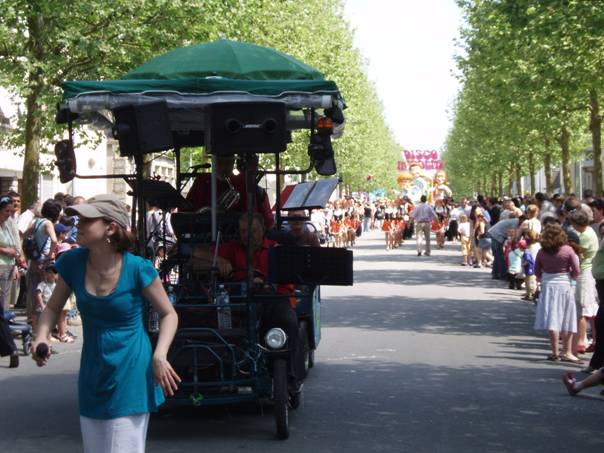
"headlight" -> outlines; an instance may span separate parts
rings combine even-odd
[[[266,333],[265,339],[267,346],[272,349],[278,349],[282,348],[285,344],[287,340],[287,336],[284,331],[280,328],[272,328]]]

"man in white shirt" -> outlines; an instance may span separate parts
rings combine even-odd
[[[39,207],[37,202],[31,206],[20,214],[17,219],[17,225],[21,239],[25,233],[29,228],[35,218],[35,210]]]
[[[417,253],[420,257],[422,253],[422,239],[424,238],[426,243],[424,256],[430,256],[431,252],[430,236],[431,232],[431,226],[432,222],[437,216],[433,208],[426,203],[427,198],[423,194],[420,199],[420,204],[416,206],[411,215],[416,226],[416,235]]]

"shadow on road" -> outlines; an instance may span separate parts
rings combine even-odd
[[[444,270],[430,269],[430,270],[402,267],[399,269],[383,269],[359,270],[354,273],[354,284],[367,283],[378,283],[408,285],[431,285],[453,287],[474,287],[478,285],[488,288],[505,288],[505,282],[491,280],[490,275],[483,271],[477,269],[467,270]]]
[[[517,302],[501,301],[488,299],[474,300],[442,299],[430,300],[405,297],[403,293],[400,297],[388,297],[350,296],[340,299],[331,297],[323,302],[323,327],[350,327],[373,330],[388,330],[409,331],[421,333],[438,333],[454,335],[481,335],[505,337],[509,336],[534,335],[532,328],[534,317],[533,311],[528,305]]]
[[[222,408],[177,411],[167,416],[154,417],[150,429],[148,451],[171,451],[164,448],[190,442],[205,446],[214,445],[232,446],[223,451],[234,451],[245,448],[255,451],[281,451],[286,446],[288,452],[307,452],[309,448],[318,452],[404,451],[441,452],[478,451],[529,451],[524,446],[531,445],[530,451],[576,450],[580,447],[598,448],[604,446],[604,438],[597,436],[584,436],[584,432],[598,432],[602,400],[592,392],[584,398],[570,398],[562,386],[560,369],[526,369],[500,366],[456,368],[371,360],[353,361],[346,363],[318,363],[307,383],[303,406],[291,416],[292,435],[287,444],[273,441],[273,423],[270,405],[266,406],[263,416],[257,406],[234,406]],[[570,430],[560,437],[561,418],[567,420],[581,416],[582,430]],[[540,383],[540,393],[534,393],[535,381]]]

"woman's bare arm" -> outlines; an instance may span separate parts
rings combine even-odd
[[[177,389],[180,379],[167,360],[167,353],[176,333],[178,322],[178,316],[174,308],[170,302],[158,276],[154,281],[143,290],[144,297],[149,301],[160,316],[160,325],[159,336],[153,356],[153,364],[155,381],[162,387],[165,395],[172,396]]]

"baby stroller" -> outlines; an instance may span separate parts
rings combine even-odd
[[[20,336],[22,341],[22,351],[24,355],[29,355],[31,351],[31,347],[33,336],[32,327],[26,323],[18,322],[16,319],[16,315],[12,312],[6,312],[5,317],[8,324],[10,330],[12,334],[16,337]]]

